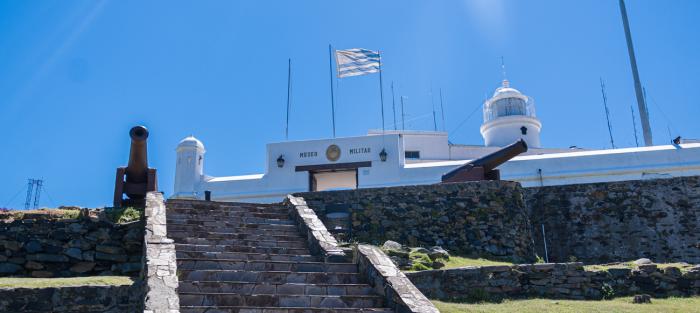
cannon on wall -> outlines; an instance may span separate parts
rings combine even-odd
[[[130,130],[131,144],[128,165],[125,167],[118,167],[116,171],[116,177],[114,195],[114,207],[131,206],[136,206],[141,207],[145,206],[145,197],[148,192],[157,190],[157,183],[156,168],[148,168],[147,147],[147,140],[149,133],[145,127],[141,126],[135,126]],[[127,199],[123,198],[126,193]]]
[[[447,183],[486,180],[500,180],[500,173],[497,167],[518,155],[527,151],[528,147],[525,140],[521,139],[512,144],[485,156],[471,161],[466,164],[443,175],[441,179],[442,183]]]

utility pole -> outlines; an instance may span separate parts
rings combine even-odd
[[[619,4],[621,12],[626,39],[628,51],[634,82],[635,91],[642,128],[645,146],[653,146],[652,135],[648,113],[643,94],[642,86],[640,80],[637,65],[628,19],[624,0],[619,0]]]

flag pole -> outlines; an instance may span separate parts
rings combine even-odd
[[[443,131],[446,131],[445,118],[444,112],[443,99],[442,90],[440,87],[439,91],[440,95],[440,104],[442,120],[443,127]]]
[[[334,99],[333,78],[333,73],[332,52],[332,47],[330,43],[329,46],[329,70],[330,78],[329,76],[330,82],[331,99],[332,109],[332,124],[333,138],[337,137],[336,136],[335,123],[335,118]]]
[[[291,58],[289,58],[288,63],[288,83],[287,104],[286,121],[285,136],[285,140],[288,140],[289,120],[290,107],[291,83]]]
[[[385,130],[384,108],[383,93],[382,72],[381,52],[382,51],[378,51],[379,53],[379,83],[380,95],[381,107],[382,127],[382,131],[384,134]]]
[[[394,86],[394,82],[392,80],[391,84],[392,100],[393,122],[394,124],[394,130],[397,130],[396,112],[395,101]]]

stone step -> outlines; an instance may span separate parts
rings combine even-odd
[[[262,307],[298,307],[303,308],[307,307],[328,308],[371,308],[383,306],[383,298],[375,295],[348,295],[344,296],[312,295],[288,295],[266,294],[243,295],[232,293],[197,293],[179,292],[180,306],[239,306]]]
[[[176,231],[183,232],[208,232],[231,233],[259,235],[267,235],[294,236],[301,236],[297,228],[295,227],[279,229],[263,229],[239,227],[216,226],[187,225],[168,224],[167,227],[168,232],[172,232]]]
[[[182,251],[176,251],[177,259],[217,259],[240,260],[258,260],[281,261],[308,262],[315,262],[320,261],[318,257],[312,255],[294,254],[281,254],[259,253],[229,252],[213,252],[191,251]]]
[[[238,229],[267,229],[290,230],[296,230],[297,226],[295,224],[285,223],[242,223],[233,221],[231,222],[223,220],[215,221],[209,221],[189,220],[185,221],[181,220],[167,220],[167,225],[199,226],[206,227],[224,227]]]
[[[188,238],[176,238],[174,243],[185,244],[210,245],[223,245],[238,246],[261,247],[297,248],[306,248],[308,244],[304,241],[287,241],[265,240],[249,240],[227,239]]]
[[[175,243],[176,251],[189,251],[212,252],[235,252],[252,253],[275,254],[290,254],[309,255],[310,251],[306,248],[294,248],[272,247],[253,247],[241,246],[219,245],[203,245],[191,244]]]
[[[245,224],[262,224],[285,225],[296,225],[295,222],[289,219],[277,219],[263,218],[253,217],[231,218],[227,219],[223,218],[216,219],[209,216],[203,217],[192,216],[176,218],[176,217],[167,216],[167,223],[184,224],[204,224],[208,222],[222,222],[229,223],[226,225]]]
[[[295,283],[318,284],[354,284],[363,283],[361,276],[357,273],[347,273],[303,272],[279,271],[252,271],[230,270],[190,270],[178,269],[178,275],[180,280],[185,281],[233,281],[255,283]]]
[[[281,206],[244,206],[220,206],[195,206],[183,204],[166,203],[166,205],[168,212],[183,212],[187,213],[191,212],[195,213],[204,212],[248,212],[271,213],[278,213],[285,214],[289,212],[288,208]]]
[[[266,240],[264,239],[282,241],[298,241],[307,242],[307,239],[298,233],[294,235],[282,235],[272,234],[261,231],[258,233],[248,233],[226,232],[183,231],[168,230],[168,237],[176,240],[180,238],[188,238],[192,237],[196,238],[217,239],[226,239],[249,240]]]
[[[290,218],[288,213],[281,213],[259,212],[237,211],[220,211],[222,212],[213,211],[197,212],[193,211],[189,212],[175,211],[168,211],[166,215],[167,217],[178,218],[202,217],[215,218],[231,218],[252,217],[261,218],[284,219],[288,219]]]
[[[262,307],[218,306],[214,307],[208,306],[181,306],[180,312],[183,313],[393,313],[393,310],[386,308],[316,308],[306,307],[302,308],[298,307]]]
[[[352,273],[356,273],[358,269],[356,264],[352,263],[336,263],[314,262],[271,261],[261,261],[257,260],[249,261],[218,259],[177,259],[177,268],[180,270],[232,270],[255,271],[273,271],[296,272],[329,272]]]
[[[232,293],[244,295],[260,294],[299,295],[374,295],[374,290],[368,284],[309,284],[299,283],[289,284],[285,283],[275,284],[261,284],[245,282],[221,281],[179,281],[178,292],[205,293]]]

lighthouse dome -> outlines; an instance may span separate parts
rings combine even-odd
[[[185,148],[195,148],[199,150],[204,150],[204,146],[202,142],[193,136],[191,135],[181,140],[177,147],[178,150]]]
[[[525,140],[530,147],[537,148],[540,146],[540,135],[541,123],[537,118],[535,112],[535,108],[533,99],[525,95],[518,90],[511,87],[508,80],[503,80],[502,85],[496,89],[493,95],[490,99],[486,100],[483,107],[484,121],[480,129],[485,141],[486,146],[504,146],[512,143],[520,139]]]

